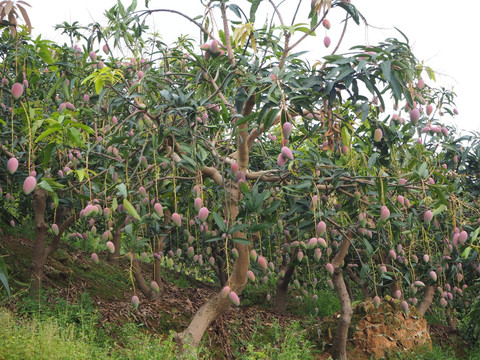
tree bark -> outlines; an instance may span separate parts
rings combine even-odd
[[[198,310],[187,329],[177,335],[175,339],[181,351],[184,352],[188,350],[184,346],[187,344],[194,348],[197,348],[202,338],[204,333],[213,320],[225,312],[231,305],[228,298],[224,299],[219,292]],[[247,282],[246,274],[249,266],[249,254],[248,245],[236,243],[235,246],[239,253],[239,257],[235,262],[232,274],[229,284],[230,287],[238,296],[244,288]],[[235,234],[234,237],[241,236],[241,234]]]
[[[429,284],[426,288],[424,297],[418,308],[419,314],[423,317],[426,312],[430,307],[433,301],[435,291],[435,287],[430,285]]]
[[[216,246],[212,247],[212,255],[215,259],[216,264],[212,266],[212,268],[217,276],[218,279],[222,288],[227,285],[228,276],[226,267],[226,263],[218,252]]]
[[[455,330],[456,328],[456,324],[457,320],[454,314],[452,317],[451,311],[451,307],[449,306],[447,306],[446,311],[446,318],[447,324]]]
[[[147,299],[151,300],[155,300],[159,297],[159,293],[155,292],[146,282],[141,271],[140,264],[135,254],[133,255],[132,264],[132,271],[134,276],[135,282],[139,290],[145,295]]]
[[[351,268],[347,267],[346,269],[348,277],[356,284],[359,286],[362,291],[363,295],[365,299],[372,297],[372,293],[371,292],[365,284],[354,272]]]
[[[163,290],[164,286],[163,280],[161,275],[162,275],[161,259],[154,257],[154,279],[157,283],[161,291]],[[164,237],[160,237],[155,244],[154,251],[156,253],[162,252],[164,248],[164,244],[163,241]]]
[[[286,264],[281,268],[286,272],[283,278],[279,277],[277,284],[274,302],[274,311],[281,313],[286,313],[288,298],[288,287],[295,269],[295,266],[290,264]]]
[[[349,281],[344,279],[344,281],[346,289],[347,292],[350,300],[352,303],[354,300],[353,294],[352,292]]]
[[[118,266],[120,257],[121,237],[121,226],[118,226],[115,230],[113,234],[113,238],[112,241],[114,245],[114,253],[109,252],[107,257],[107,261]]]
[[[35,230],[34,249],[32,255],[30,268],[31,272],[31,279],[30,296],[34,297],[37,296],[42,286],[43,272],[46,261],[56,250],[66,229],[76,220],[79,214],[73,214],[62,223],[59,227],[59,231],[58,235],[55,235],[49,245],[46,248],[47,229],[47,225],[45,221],[46,201],[46,192],[44,189],[37,187],[33,193],[33,199],[32,203],[34,215],[34,224]],[[58,213],[58,218],[62,219],[66,213],[65,209],[61,209]]]
[[[33,193],[33,201],[32,201],[34,216],[35,237],[34,244],[34,248],[31,261],[31,280],[30,295],[33,297],[37,296],[40,290],[42,282],[44,265],[45,261],[44,257],[45,253],[46,235],[47,226],[45,220],[46,198],[46,192],[43,188],[37,187]]]
[[[341,267],[340,267],[348,251],[352,237],[352,233],[350,232],[345,235],[340,246],[340,249],[334,258],[332,264],[334,267],[334,271],[332,279],[333,285],[341,304],[340,316],[335,335],[331,353],[333,358],[334,359],[347,360],[346,345],[348,338],[348,331],[353,313],[351,305],[350,297],[347,290],[343,276]]]
[[[53,254],[56,250],[57,249],[60,242],[63,234],[69,226],[73,224],[80,215],[81,214],[77,213],[72,215],[64,221],[62,223],[59,227],[59,234],[54,236],[50,244],[45,250],[44,258],[44,262],[45,262],[47,258]]]
[[[187,351],[185,345],[187,344],[196,349],[210,323],[227,310],[232,305],[228,299],[224,299],[219,292],[198,310],[188,327],[176,336],[175,340],[181,352]],[[233,266],[233,271],[227,282],[230,289],[238,295],[242,292],[247,282],[247,278],[246,274],[248,270],[250,262],[249,251],[249,245],[236,243],[233,246],[238,250],[239,255]],[[239,170],[246,174],[249,162],[248,131],[248,121],[239,125],[237,129],[237,145]],[[236,182],[229,185],[226,196],[227,202],[226,211],[223,213],[230,226],[234,223],[239,213],[238,203],[241,197],[241,193],[239,188],[239,184]],[[242,114],[245,117],[251,113],[255,104],[255,96],[251,95],[243,105]],[[246,238],[244,232],[237,232],[233,234],[233,238]],[[219,183],[220,179],[215,182]]]

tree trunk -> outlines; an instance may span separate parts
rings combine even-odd
[[[455,330],[456,328],[456,324],[457,320],[454,314],[452,317],[451,310],[450,306],[447,306],[446,311],[446,318],[447,324]]]
[[[227,310],[231,305],[230,301],[222,298],[220,291],[198,310],[187,329],[176,335],[175,340],[181,352],[186,352],[186,343],[196,349],[210,323]],[[238,295],[242,292],[247,282],[247,278],[246,274],[248,270],[250,262],[249,251],[249,245],[236,243],[233,245],[238,250],[239,256],[233,266],[233,270],[228,282],[230,289]],[[237,146],[238,156],[237,161],[240,171],[246,174],[249,162],[248,123],[244,122],[237,127]],[[238,181],[227,186],[228,190],[226,195],[227,205],[224,214],[230,226],[234,223],[239,213],[238,203],[241,197]],[[242,115],[245,117],[251,113],[255,104],[255,96],[250,96],[243,106]],[[233,238],[246,238],[244,232],[237,232],[233,234]],[[225,32],[228,33],[228,27],[225,27]]]
[[[348,231],[348,234],[345,234],[341,243],[340,249],[333,259],[332,264],[334,267],[334,271],[332,279],[333,285],[341,304],[340,318],[338,323],[331,352],[333,359],[347,360],[346,345],[348,338],[348,331],[353,312],[351,305],[350,297],[347,290],[343,276],[341,266],[348,251],[352,237],[352,233]]]
[[[47,227],[45,221],[46,197],[46,192],[43,188],[37,187],[33,193],[33,202],[34,221],[35,233],[34,248],[31,261],[31,280],[30,295],[33,297],[37,296],[40,290],[42,282],[45,259],[44,257],[45,253],[46,235]]]
[[[212,255],[215,259],[216,264],[211,267],[214,271],[219,281],[222,288],[227,285],[228,273],[227,275],[226,263],[221,255],[219,255],[216,246],[212,247]]]
[[[163,290],[164,286],[163,280],[161,275],[162,275],[161,259],[154,257],[154,279],[157,283],[161,291]],[[162,252],[164,248],[164,244],[163,241],[164,237],[160,237],[155,244],[154,251],[156,253]]]
[[[54,236],[48,247],[45,250],[44,258],[44,262],[45,262],[47,258],[53,254],[56,250],[57,249],[60,242],[63,234],[69,226],[73,224],[80,215],[81,214],[77,213],[72,215],[64,221],[63,221],[59,227],[59,234]],[[57,219],[63,220],[63,215],[66,215],[63,210],[61,217],[57,211]]]
[[[340,316],[331,352],[333,359],[347,360],[346,345],[348,338],[348,331],[353,312],[350,299],[344,280],[341,268],[336,268],[332,279],[334,286],[334,288],[340,300],[341,306]]]
[[[195,348],[197,348],[202,338],[204,333],[213,320],[225,312],[229,308],[231,304],[228,298],[223,299],[220,292],[198,310],[187,329],[177,335],[176,341],[181,351],[185,352],[187,349],[183,346],[187,344]],[[237,295],[243,290],[247,282],[246,274],[249,266],[249,254],[248,245],[240,244],[234,244],[239,253],[239,257],[235,262],[229,286]],[[234,237],[240,236],[235,234]]]
[[[356,284],[359,286],[362,291],[364,298],[367,299],[371,297],[372,297],[372,293],[370,292],[368,288],[365,284],[353,271],[350,267],[347,267],[346,269],[348,277]]]
[[[277,284],[274,302],[274,311],[281,313],[285,313],[287,308],[288,292],[288,287],[295,269],[295,266],[289,264],[285,264],[282,268],[285,272],[284,278],[279,277]]]
[[[423,317],[426,312],[430,307],[433,301],[435,291],[435,287],[430,285],[429,284],[426,288],[424,297],[418,309],[420,316],[422,316]]]
[[[353,294],[351,289],[349,281],[344,279],[344,281],[347,292],[349,296],[350,301],[353,302],[354,300]]]
[[[151,300],[155,300],[159,297],[159,293],[155,292],[146,282],[141,271],[140,264],[136,256],[136,254],[133,254],[132,265],[132,269],[135,281],[136,284],[139,290],[145,295],[147,299]]]
[[[112,241],[114,245],[114,253],[109,252],[107,257],[107,261],[118,266],[120,257],[121,237],[121,226],[119,226],[114,232]]]
[[[55,235],[49,245],[46,248],[47,226],[45,221],[46,199],[46,191],[41,188],[35,188],[33,195],[33,202],[32,202],[34,214],[35,237],[34,242],[34,249],[31,261],[31,280],[30,295],[33,297],[38,295],[42,285],[43,272],[46,261],[56,250],[66,229],[79,217],[79,214],[74,214],[61,223],[58,235]],[[60,208],[57,213],[58,219],[63,220],[63,218],[67,213],[66,209]]]

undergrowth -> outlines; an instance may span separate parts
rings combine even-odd
[[[434,344],[431,349],[427,347],[418,347],[415,351],[407,352],[401,352],[399,351],[392,353],[387,356],[387,359],[398,360],[433,360],[431,359],[440,360],[455,360],[459,359],[468,360],[480,360],[480,348],[468,349],[467,348],[466,353],[463,357],[459,358],[458,355],[452,347],[442,347],[438,345]]]
[[[0,358],[10,360],[77,359],[156,359],[160,360],[197,359],[195,355],[180,356],[177,352],[176,345],[173,339],[174,333],[172,332],[165,338],[156,337],[143,331],[139,325],[128,323],[121,326],[108,326],[104,328],[97,326],[91,319],[85,318],[79,324],[72,320],[71,313],[66,317],[58,319],[47,314],[30,318],[17,317],[8,310],[0,308]]]
[[[307,333],[296,320],[283,329],[276,320],[271,324],[263,324],[258,318],[252,332],[247,338],[243,337],[238,333],[233,332],[233,346],[235,358],[246,360],[267,359],[304,360],[315,358],[314,351],[314,344],[307,339]]]

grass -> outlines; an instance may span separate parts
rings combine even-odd
[[[22,298],[17,302],[17,315],[0,306],[0,359],[20,359],[24,360],[63,359],[179,359],[198,358],[188,355],[181,357],[177,352],[176,345],[173,340],[173,332],[163,336],[154,335],[146,331],[142,324],[127,323],[122,325],[108,324],[101,326],[98,312],[88,293],[82,294],[77,302],[69,304],[66,300],[57,297],[51,292],[45,292],[36,299]]]
[[[258,319],[249,338],[244,338],[240,336],[238,332],[232,331],[234,337],[233,342],[233,348],[236,349],[234,354],[237,359],[248,360],[265,359],[304,360],[315,358],[314,344],[308,340],[306,331],[296,320],[283,329],[276,321],[272,324],[264,324]],[[236,327],[239,324],[231,324]]]
[[[73,324],[62,324],[54,318],[34,319],[28,320],[15,318],[13,314],[1,308],[0,313],[0,354],[0,359],[23,360],[64,359],[149,359],[182,359],[177,353],[172,334],[167,338],[160,341],[152,336],[144,333],[134,324],[128,324],[117,330],[120,334],[122,345],[116,343],[113,339],[103,336],[97,337],[99,330],[90,327],[87,332],[82,332]]]
[[[411,352],[395,352],[388,355],[387,359],[404,360],[429,360],[433,359],[438,360],[455,360],[459,359],[453,348],[443,348],[438,345],[434,344],[430,350],[428,347],[420,347]],[[465,356],[460,359],[466,360],[480,360],[480,348],[475,348],[473,349],[467,349]]]

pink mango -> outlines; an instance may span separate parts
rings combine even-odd
[[[11,174],[15,173],[17,171],[19,164],[18,160],[15,158],[13,157],[9,159],[7,163],[7,171]]]
[[[28,176],[25,180],[23,186],[23,192],[27,195],[31,193],[35,188],[37,184],[36,178],[33,176]]]
[[[324,45],[324,46],[328,48],[330,46],[331,42],[331,41],[330,37],[326,36],[325,36],[323,41]]]
[[[208,218],[209,212],[208,208],[204,207],[203,207],[199,210],[198,215],[198,217],[200,221],[204,221]]]
[[[24,88],[22,84],[18,83],[15,83],[12,87],[11,91],[13,98],[17,100],[18,99],[23,95]]]

